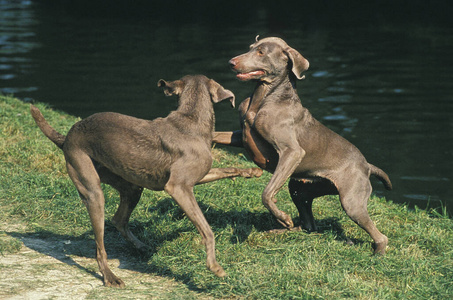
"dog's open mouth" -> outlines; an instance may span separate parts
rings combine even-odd
[[[244,73],[237,73],[236,77],[240,80],[244,81],[258,78],[264,75],[265,75],[265,71],[261,70],[257,70],[255,71]]]

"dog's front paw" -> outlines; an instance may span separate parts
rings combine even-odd
[[[254,177],[259,178],[263,174],[263,170],[260,168],[249,168],[251,169],[246,169],[242,170],[242,172],[241,176],[246,178],[250,178]]]
[[[281,219],[279,218],[277,218],[277,221],[281,224],[287,229],[289,229],[294,228],[294,224],[292,220],[289,216],[282,212],[282,216],[283,215]]]

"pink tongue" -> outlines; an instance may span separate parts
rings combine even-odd
[[[242,79],[240,80],[245,80],[249,79],[254,76],[259,75],[263,75],[264,73],[263,71],[259,70],[258,71],[254,71],[247,73],[239,73],[237,74],[237,78]]]

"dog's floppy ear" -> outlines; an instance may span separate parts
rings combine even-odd
[[[231,104],[234,109],[235,105],[235,95],[229,90],[225,89],[219,84],[215,81],[211,79],[209,81],[209,91],[211,96],[212,102],[217,103],[223,100],[230,99]]]
[[[158,87],[162,87],[166,96],[179,95],[180,95],[182,91],[184,86],[184,82],[180,80],[177,80],[168,82],[162,79],[161,78],[158,82]]]
[[[299,52],[290,47],[288,47],[285,51],[292,62],[292,71],[294,75],[295,75],[297,79],[305,79],[305,75],[301,76],[301,73],[305,71],[309,68],[309,64],[308,60],[303,57]]]

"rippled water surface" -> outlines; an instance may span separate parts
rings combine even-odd
[[[114,111],[149,119],[166,115],[176,107],[176,98],[166,98],[156,85],[159,78],[173,80],[188,74],[206,74],[234,92],[238,101],[247,97],[254,85],[237,81],[226,63],[230,58],[246,51],[258,33],[262,36],[279,35],[311,61],[305,80],[298,83],[298,91],[304,105],[323,123],[355,144],[371,162],[388,172],[395,190],[387,193],[379,181],[373,180],[374,192],[396,202],[415,204],[423,208],[445,205],[452,212],[453,148],[453,30],[422,11],[406,11],[411,17],[400,21],[397,14],[389,20],[382,11],[364,14],[359,9],[342,11],[345,15],[317,6],[311,12],[294,10],[287,13],[273,7],[257,8],[249,4],[234,4],[217,7],[201,0],[179,7],[176,0],[167,2],[168,7],[146,6],[142,9],[116,0],[114,8],[106,9],[100,5],[77,6],[73,1],[56,1],[59,5],[50,6],[41,2],[0,0],[0,91],[4,94],[12,94],[26,101],[39,101],[49,103],[55,108],[83,117],[99,111]],[[238,129],[237,113],[226,102],[216,106],[217,130]],[[442,5],[425,9],[443,9]]]

